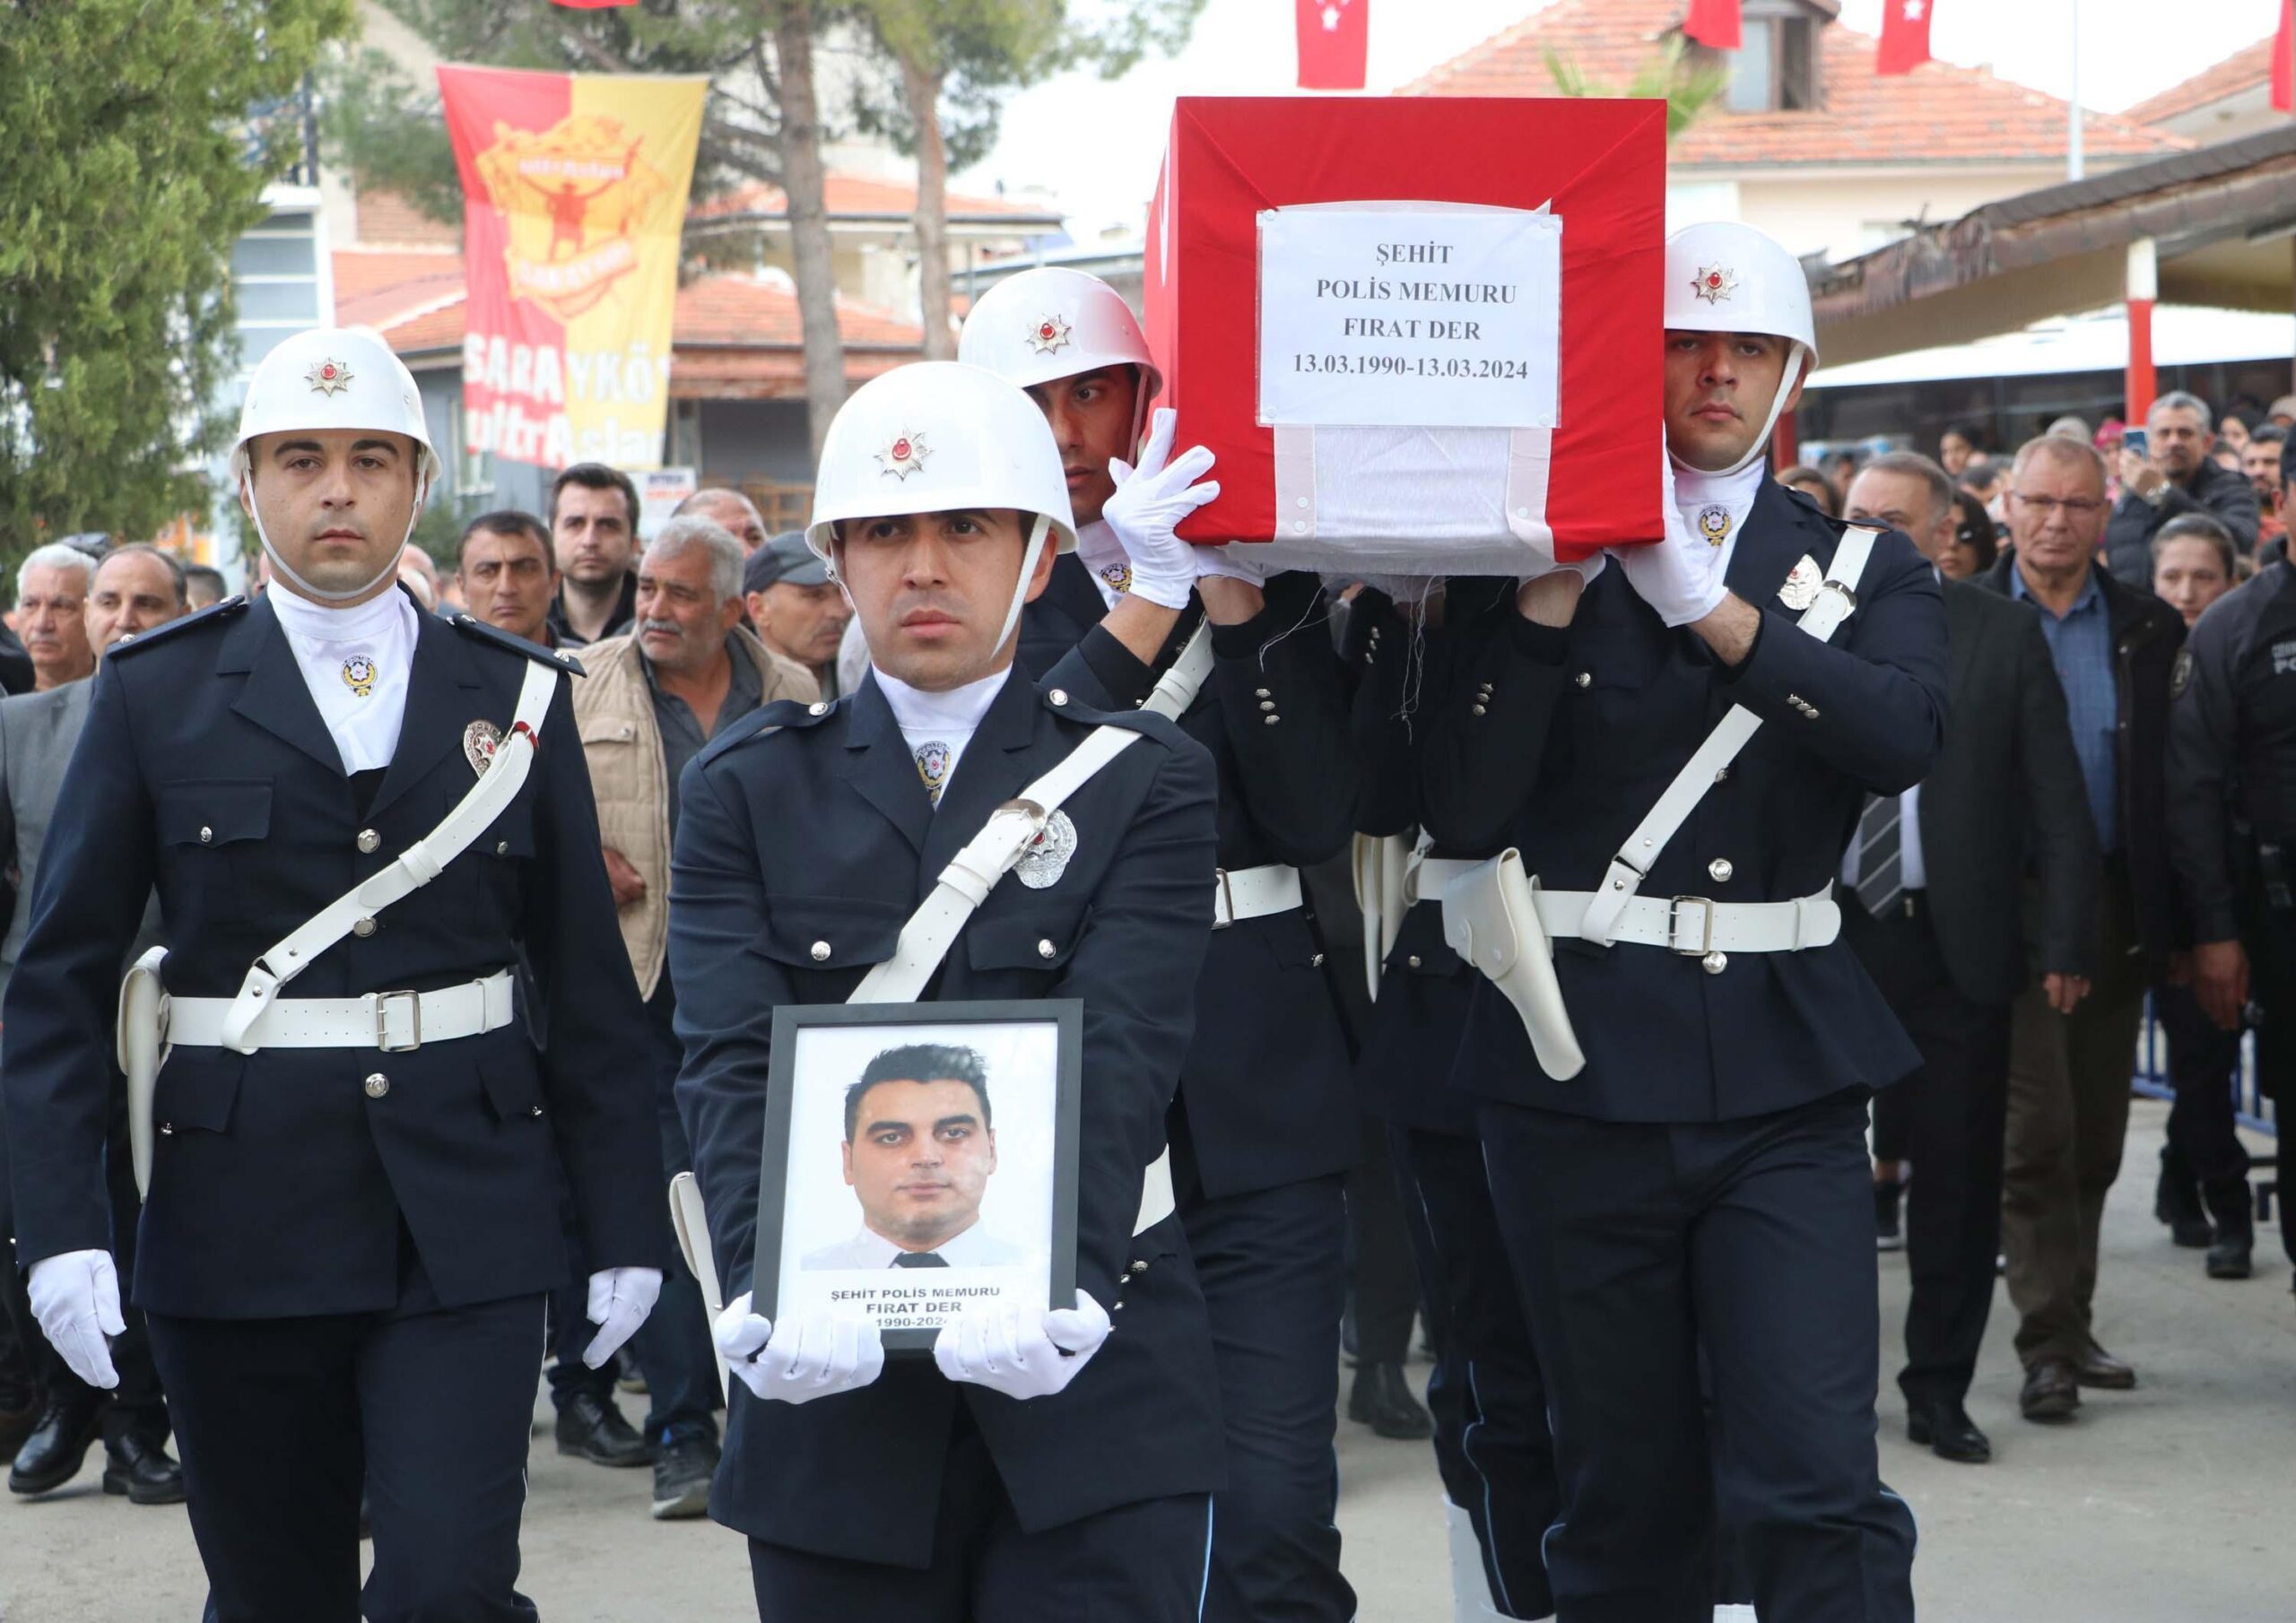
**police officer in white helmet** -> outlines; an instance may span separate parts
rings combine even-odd
[[[686,770],[673,872],[669,955],[686,1058],[677,1088],[727,1304],[714,1326],[735,1383],[711,1515],[748,1537],[760,1618],[866,1623],[973,1623],[1035,1617],[1172,1623],[1197,1618],[1222,1459],[1210,1335],[1161,1151],[1213,913],[1213,769],[1203,751],[1160,714],[1091,708],[1058,670],[1039,685],[1015,664],[1020,613],[1075,539],[1060,452],[1039,409],[1010,383],[963,363],[918,363],[872,379],[844,404],[826,437],[808,541],[832,566],[865,629],[871,668],[836,702],[772,704],[715,738]],[[1084,1021],[1074,1303],[978,1301],[942,1324],[930,1357],[886,1353],[876,1324],[856,1311],[781,1309],[756,1286],[760,1167],[776,1009],[809,1003],[1081,999]],[[960,1264],[935,1253],[899,1265]],[[991,1075],[982,1110],[1001,1110]]]
[[[1325,628],[1330,612],[1318,577],[1297,570],[1265,577],[1249,545],[1192,545],[1175,528],[1218,493],[1210,451],[1199,446],[1175,456],[1176,413],[1145,405],[1160,381],[1129,308],[1109,285],[1075,271],[1043,267],[1000,282],[969,313],[960,346],[1027,389],[1053,426],[1082,525],[1080,548],[1110,610],[1098,624],[1083,593],[1055,636],[1048,613],[1038,628],[1048,655],[1068,636],[1101,704],[1172,703],[1185,730],[1212,751],[1221,780],[1219,925],[1197,991],[1196,1029],[1171,1121],[1182,1220],[1206,1279],[1228,1437],[1229,1483],[1220,1501],[1204,1616],[1213,1623],[1248,1623],[1278,1614],[1313,1623],[1346,1623],[1357,1603],[1341,1568],[1332,1450],[1345,1241],[1344,1174],[1362,1154],[1348,1043],[1301,870],[1338,855],[1352,835],[1358,765],[1348,731],[1347,675]]]
[[[1751,227],[1711,223],[1675,233],[1665,252],[1665,410],[1670,489],[1661,540],[1536,573],[1491,621],[1430,725],[1424,809],[1437,840],[1521,854],[1511,892],[1498,865],[1476,872],[1543,926],[1578,1054],[1563,1052],[1528,997],[1519,1017],[1503,978],[1476,986],[1453,1080],[1476,1095],[1494,1207],[1518,1272],[1548,1395],[1563,1503],[1543,1553],[1561,1617],[1671,1623],[1710,1615],[1717,1524],[1736,1542],[1756,1608],[1765,1623],[1910,1619],[1911,1513],[1879,1480],[1874,1438],[1879,1320],[1865,1122],[1868,1098],[1913,1071],[1919,1058],[1839,934],[1841,909],[1865,904],[1832,884],[1860,816],[1922,778],[1941,749],[1946,692],[1945,629],[1936,579],[1907,537],[1839,525],[1768,478],[1761,456],[1815,357],[1806,286],[1794,256]],[[1886,881],[1902,858],[1895,835],[1866,847],[1866,877]],[[1446,906],[1471,923],[1473,895],[1453,889]]]
[[[143,1215],[131,1299],[144,1309],[183,1456],[191,1516],[218,1623],[534,1618],[514,1584],[544,1298],[568,1271],[560,1202],[570,1193],[590,1265],[591,1344],[560,1351],[601,1364],[645,1319],[668,1245],[639,1036],[643,1017],[620,942],[564,678],[577,667],[472,620],[422,614],[397,580],[398,559],[439,472],[412,376],[372,332],[322,328],[287,338],[256,368],[231,465],[274,577],[260,602],[234,598],[112,648],[97,676],[83,745],[65,782],[4,1016],[4,1072],[21,1258],[41,1328],[85,1381],[109,1387],[121,1295],[102,1199],[104,1098],[117,1024]],[[170,948],[140,959],[123,994],[119,968],[155,886]],[[374,1572],[361,1592],[361,1484],[371,1484]]]

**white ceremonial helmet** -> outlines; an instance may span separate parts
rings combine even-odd
[[[370,328],[320,328],[298,333],[283,341],[261,360],[250,381],[230,464],[235,487],[246,493],[259,540],[273,566],[306,595],[325,602],[356,599],[397,568],[397,551],[384,574],[352,592],[326,592],[312,586],[289,566],[270,542],[252,498],[250,445],[258,436],[292,431],[367,430],[407,436],[417,447],[416,499],[404,548],[443,468],[429,436],[419,390],[407,367]]]
[[[1764,453],[1778,419],[1796,382],[1816,369],[1819,360],[1807,279],[1798,261],[1778,241],[1757,229],[1735,221],[1709,221],[1684,227],[1667,238],[1663,308],[1665,330],[1762,334],[1787,339],[1792,346],[1767,417],[1749,452],[1724,473],[1739,472]]]
[[[972,306],[960,334],[959,360],[991,370],[1024,389],[1050,381],[1126,364],[1138,369],[1134,434],[1135,444],[1150,400],[1160,391],[1162,381],[1137,319],[1117,290],[1095,275],[1063,267],[1042,266],[1020,273],[995,285]]]
[[[825,436],[805,539],[810,549],[835,571],[831,545],[837,524],[850,520],[967,509],[1016,509],[1034,516],[1016,593],[996,646],[1010,637],[1048,535],[1061,553],[1074,551],[1077,540],[1061,456],[1045,415],[1022,388],[987,369],[961,362],[926,361],[900,366],[861,386],[841,405]]]

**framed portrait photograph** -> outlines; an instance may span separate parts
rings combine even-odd
[[[903,1004],[784,1005],[776,1010],[752,1284],[755,1310],[772,1320],[813,1309],[859,1310],[878,1323],[888,1351],[928,1350],[938,1331],[970,1301],[1013,1300],[1038,1307],[1074,1306],[1082,1005],[1075,999]]]

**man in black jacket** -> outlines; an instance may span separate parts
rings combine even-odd
[[[2257,492],[2244,473],[2218,465],[2209,455],[2214,445],[2211,409],[2196,396],[2179,391],[2159,396],[2146,416],[2147,452],[2122,451],[2120,473],[2123,491],[2105,531],[2105,547],[2109,570],[2118,582],[2142,593],[2152,590],[2151,539],[2170,520],[2186,513],[2209,513],[2226,525],[2241,553],[2255,553],[2261,523]]]
[[[2092,1324],[2101,1208],[2119,1167],[2128,1114],[2130,1069],[2146,986],[2161,976],[2180,933],[2166,838],[2164,755],[2170,668],[2185,631],[2175,611],[2097,568],[2097,539],[2106,518],[2104,463],[2091,447],[2067,437],[2046,436],[2026,443],[2013,463],[2007,511],[2015,548],[1985,579],[1995,591],[2035,603],[2067,702],[2075,753],[2103,856],[2092,995],[2070,1014],[2050,1003],[2046,987],[2028,987],[2013,1011],[2003,1226],[2009,1290],[2022,1320],[2015,1344],[2028,1373],[2020,1406],[2031,1420],[2069,1419],[2079,1405],[2078,1386],[2128,1389],[2135,1374],[2099,1347]]]
[[[1913,1167],[1906,1245],[1912,1288],[1906,1322],[1907,1364],[1898,1378],[1908,1402],[1908,1436],[1951,1461],[1987,1461],[1991,1445],[1963,1409],[1989,1311],[1998,1242],[2013,1002],[2031,979],[2021,924],[2020,895],[2029,871],[2037,872],[2043,904],[2036,949],[2048,1006],[2068,1012],[2085,993],[2094,947],[2098,847],[2060,688],[2036,612],[1962,582],[1943,584],[1952,657],[1944,751],[1926,779],[1901,795],[1869,801],[1842,873],[1858,905],[1844,907],[1845,933],[1924,1057],[1920,1075],[1875,1097],[1877,1138],[1892,1116]],[[1866,464],[1848,491],[1849,517],[1905,531],[1933,561],[1950,542],[1958,516],[1944,470],[1918,453],[1890,453]],[[2022,803],[2030,817],[2003,814]]]

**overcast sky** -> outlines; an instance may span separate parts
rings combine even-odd
[[[1021,94],[1007,107],[999,145],[984,163],[955,180],[960,189],[1044,187],[1060,201],[1078,238],[1088,240],[1107,225],[1137,228],[1154,185],[1173,99],[1178,94],[1278,94],[1291,91],[1295,71],[1292,0],[1208,0],[1188,48],[1174,60],[1147,62],[1114,85],[1083,74],[1049,82]],[[2118,110],[2188,76],[2274,30],[2279,0],[1934,0],[1933,50],[1950,62],[1989,65],[2000,75],[2062,97],[2073,90],[2072,18],[2081,14],[2081,100],[2093,109]],[[1370,90],[1391,91],[1544,7],[1548,0],[1370,0]],[[1877,31],[1883,0],[1841,0],[1841,22],[1868,33]]]

